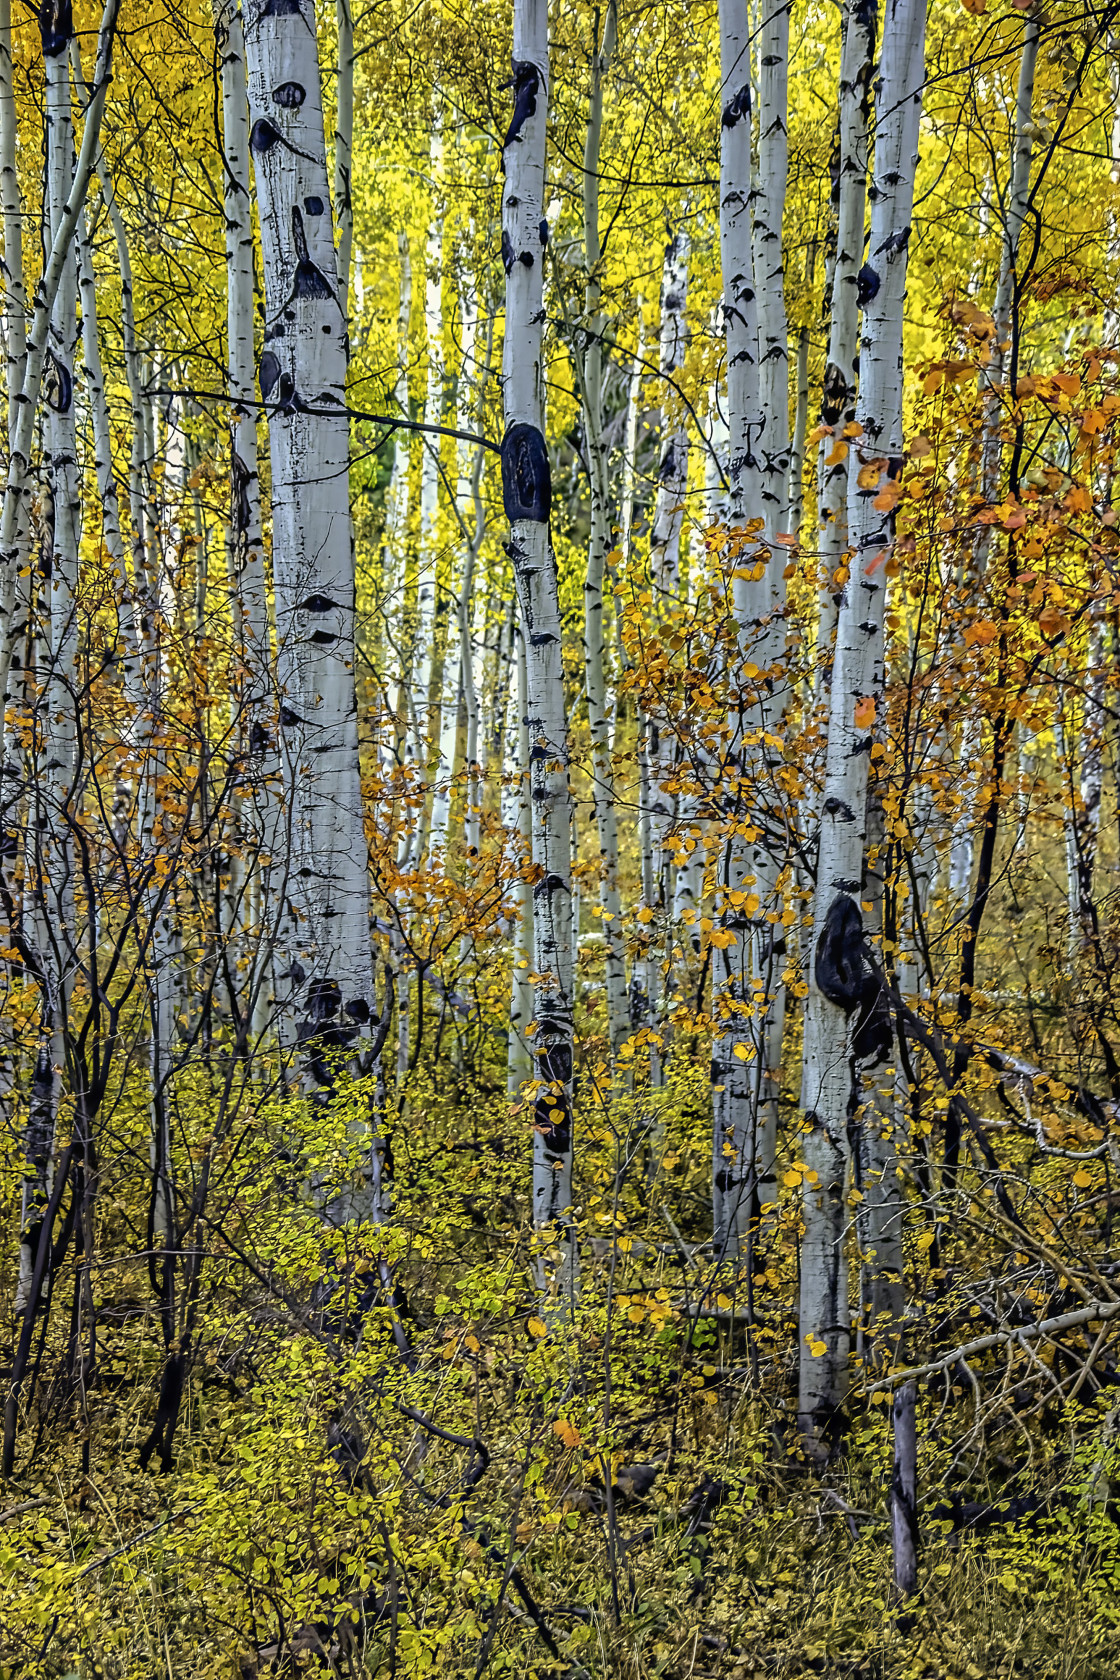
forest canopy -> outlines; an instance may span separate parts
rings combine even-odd
[[[258,1680],[288,1674],[727,1680],[1110,1680],[1120,1622],[1120,1268],[1112,1232],[1120,1197],[1120,499],[1120,5],[1079,0],[367,0],[0,0],[0,214],[6,431],[0,512],[0,1393],[0,1680]]]

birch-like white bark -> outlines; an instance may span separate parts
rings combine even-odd
[[[9,445],[15,434],[19,395],[22,390],[27,344],[26,296],[24,274],[22,219],[23,207],[16,158],[17,136],[17,116],[13,72],[11,14],[10,0],[0,0],[0,211],[3,221],[4,253],[4,311]]]
[[[510,549],[525,627],[534,869],[533,964],[536,975],[532,1044],[535,1066],[533,1216],[536,1229],[556,1234],[565,1256],[557,1280],[565,1310],[575,1286],[574,1251],[570,1234],[572,1143],[572,962],[569,747],[563,672],[557,567],[550,540],[551,472],[545,435],[542,348],[544,250],[548,232],[543,203],[549,75],[547,0],[514,0],[513,111],[503,148],[504,170],[502,253],[506,277],[502,468],[504,508],[511,525]]]
[[[383,775],[390,776],[396,762],[398,730],[408,711],[408,666],[405,619],[406,553],[410,492],[411,463],[410,432],[400,427],[394,435],[393,463],[386,498],[382,550],[381,587],[388,656],[396,665],[397,678],[391,716],[387,719],[382,733],[381,764]],[[410,418],[409,365],[409,335],[412,305],[412,274],[408,236],[402,231],[398,233],[400,274],[397,328],[398,350],[397,376],[394,389],[394,411],[403,418]],[[389,699],[386,681],[386,704]]]
[[[349,319],[353,232],[352,165],[354,122],[354,28],[350,0],[336,0],[336,33],[338,58],[333,193],[337,243],[337,267],[339,298],[344,314]]]
[[[367,1038],[374,1005],[367,854],[362,810],[354,671],[354,573],[349,520],[349,442],[346,409],[346,320],[338,292],[315,20],[311,0],[256,1],[245,29],[253,156],[260,212],[266,318],[259,378],[262,397],[268,406],[272,473],[273,562],[282,749],[289,758],[292,854],[287,896],[291,913],[278,930],[288,962],[289,1010],[303,1000],[302,1038],[341,1052]],[[373,1141],[366,1184],[358,1194],[342,1196],[332,1217],[382,1217],[380,1145]],[[312,1049],[308,1072],[318,1080],[320,1056]]]
[[[603,409],[605,378],[602,348],[606,319],[601,307],[601,250],[599,220],[599,177],[605,77],[614,51],[616,28],[615,5],[608,6],[601,40],[592,42],[591,80],[582,175],[585,281],[582,365],[580,375],[585,444],[590,482],[590,528],[584,589],[584,658],[590,744],[591,785],[599,852],[599,903],[603,941],[608,1042],[612,1059],[618,1054],[627,1032],[625,956],[622,932],[616,799],[606,672],[606,616],[604,610],[604,584],[611,541],[609,466]]]
[[[766,539],[772,545],[786,521],[790,439],[788,326],[785,306],[783,221],[788,169],[787,94],[789,45],[789,0],[763,5],[759,33],[758,177],[752,197],[754,269],[758,308],[760,428],[758,440],[761,503]],[[778,548],[770,564],[771,611],[784,606],[786,553]]]
[[[512,627],[515,672],[510,694],[509,717],[505,733],[506,755],[503,794],[503,822],[511,836],[515,856],[520,864],[528,864],[532,857],[532,823],[529,762],[530,744],[528,721],[529,699],[525,642],[515,602]],[[514,891],[516,914],[512,951],[511,1012],[507,1062],[507,1092],[515,1098],[532,1073],[531,1041],[528,1032],[533,1017],[533,987],[530,980],[530,966],[533,956],[533,896],[531,882],[519,872]]]
[[[415,639],[412,645],[411,759],[421,773],[427,769],[432,743],[432,684],[438,585],[440,438],[432,431],[422,435]],[[426,275],[424,314],[427,344],[427,372],[423,419],[424,427],[438,427],[442,421],[443,389],[443,316],[442,312],[443,218],[439,199],[443,154],[441,120],[438,109],[434,117],[430,148],[430,177],[433,202],[426,249]],[[422,855],[424,820],[420,820],[412,856]]]
[[[63,1085],[64,1037],[75,957],[72,804],[77,756],[77,649],[78,554],[81,516],[74,400],[74,363],[77,338],[77,288],[74,240],[68,246],[51,312],[43,389],[50,552],[42,665],[35,674],[46,696],[38,705],[28,754],[27,905],[39,969],[40,1035],[22,1143],[24,1167],[21,1195],[21,1238],[16,1310],[23,1311],[30,1299],[41,1218],[53,1181],[57,1121]],[[53,241],[62,223],[75,165],[69,58],[74,23],[70,5],[43,11],[39,23],[43,53],[46,169],[45,219],[48,238]],[[33,572],[25,581],[28,629],[40,618]]]
[[[829,340],[822,390],[820,419],[833,433],[821,443],[818,494],[820,573],[818,647],[829,666],[839,588],[836,577],[848,545],[847,494],[847,442],[843,437],[844,428],[854,423],[860,280],[864,249],[869,100],[874,60],[875,0],[845,0],[839,87],[838,170],[836,189],[836,245],[832,265]]]
[[[799,1407],[802,1435],[811,1454],[825,1453],[833,1420],[846,1395],[850,1322],[845,1251],[848,1104],[852,1093],[849,1056],[865,1054],[853,1024],[866,1033],[867,1004],[877,996],[877,984],[868,972],[861,909],[870,742],[884,679],[882,634],[887,562],[893,539],[892,487],[902,470],[902,330],[924,68],[925,0],[894,0],[886,9],[880,58],[870,244],[864,272],[864,308],[857,420],[863,430],[850,456],[849,526],[855,551],[838,610],[814,912],[814,946],[805,1024],[802,1097],[806,1126],[800,1314],[801,1347]],[[860,471],[874,467],[873,484],[859,484]]]
[[[120,0],[106,0],[99,29],[97,58],[92,95],[85,114],[81,144],[72,180],[35,294],[27,337],[22,383],[16,399],[17,415],[11,434],[0,527],[0,696],[6,695],[14,648],[12,612],[21,553],[29,461],[42,388],[54,304],[99,153],[101,126],[111,71],[112,49]]]
[[[280,880],[281,813],[267,779],[276,769],[272,668],[259,479],[254,334],[254,240],[252,218],[248,106],[244,37],[239,0],[216,0],[214,16],[221,77],[227,306],[227,374],[229,399],[230,499],[227,556],[234,638],[234,659],[231,685],[232,727],[246,787],[239,787],[234,822],[241,856],[231,857],[225,906],[226,934],[241,927],[233,973],[245,972],[240,995],[251,1012],[256,1041],[269,1029],[269,987],[265,983],[273,944],[268,932],[275,913],[274,884]]]
[[[734,617],[739,628],[739,656],[734,661],[734,677],[753,643],[768,600],[747,528],[761,508],[761,470],[756,449],[760,410],[758,325],[752,250],[750,204],[752,199],[750,33],[747,0],[720,0],[721,102],[720,244],[726,359],[728,434],[728,561]],[[722,803],[728,830],[718,858],[716,914],[719,938],[713,949],[713,1010],[718,1024],[712,1062],[713,1102],[713,1225],[716,1254],[736,1259],[749,1226],[755,1188],[755,1106],[757,1071],[749,1066],[755,1055],[749,946],[750,918],[745,914],[750,856],[744,830],[751,832],[741,774],[744,755],[742,732],[736,729],[721,773]]]

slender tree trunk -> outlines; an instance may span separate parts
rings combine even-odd
[[[762,423],[757,443],[760,469],[761,504],[766,540],[772,546],[786,519],[790,440],[789,417],[789,355],[784,283],[783,217],[788,172],[787,93],[789,45],[789,4],[778,0],[778,5],[763,5],[759,34],[758,180],[752,197],[754,267],[758,309],[760,410]],[[784,607],[786,552],[778,549],[770,563],[771,611]]]
[[[354,120],[354,29],[350,0],[336,0],[337,50],[337,99],[333,189],[337,244],[337,268],[339,299],[344,315],[349,319],[353,232],[352,163]]]
[[[581,384],[584,430],[590,480],[590,530],[584,591],[584,657],[590,743],[592,796],[599,849],[599,902],[604,949],[608,1043],[613,1062],[627,1033],[625,957],[621,915],[616,798],[606,675],[606,624],[603,591],[611,533],[608,450],[604,435],[603,400],[605,377],[601,340],[607,324],[601,309],[601,252],[599,226],[599,159],[603,114],[603,85],[615,44],[615,8],[612,0],[607,9],[602,39],[592,42],[590,95],[583,164],[584,257],[586,270]]]
[[[70,185],[35,294],[25,345],[22,382],[16,397],[16,419],[12,429],[0,525],[0,695],[6,695],[16,637],[13,619],[19,566],[24,549],[28,469],[48,353],[48,340],[55,301],[99,154],[101,127],[111,70],[112,46],[120,0],[106,0],[99,31],[94,91],[85,114],[82,141]]]
[[[822,658],[822,677],[831,669],[831,651],[841,586],[837,576],[848,546],[847,492],[849,443],[843,431],[854,423],[857,377],[859,271],[863,263],[870,89],[874,64],[876,0],[845,0],[839,83],[839,118],[836,199],[836,246],[832,267],[829,340],[822,392],[820,420],[832,434],[822,441],[818,499],[820,578],[818,645]]]
[[[349,519],[349,445],[346,413],[346,320],[338,292],[314,15],[310,0],[286,0],[284,7],[258,3],[246,32],[253,159],[260,207],[266,315],[265,344],[259,369],[261,394],[268,406],[272,470],[273,559],[283,749],[289,759],[292,851],[286,898],[295,915],[281,926],[291,1011],[304,999],[300,1036],[312,1044],[308,1073],[321,1082],[316,1046],[350,1051],[368,1037],[374,1006],[367,855],[362,812],[354,670],[354,572]],[[332,1212],[332,1217],[382,1216],[380,1146],[373,1143],[366,1185]]]
[[[750,218],[752,192],[751,139],[750,31],[746,0],[719,0],[722,83],[720,241],[726,347],[728,436],[728,536],[726,561],[730,576],[732,609],[740,638],[730,675],[737,680],[765,611],[766,584],[759,581],[748,526],[761,504],[761,475],[756,447],[759,422],[759,347]],[[750,793],[744,773],[745,751],[741,721],[735,719],[730,746],[719,778],[726,829],[718,858],[716,915],[718,940],[713,940],[713,1010],[718,1026],[712,1061],[713,1103],[713,1223],[716,1254],[736,1261],[747,1237],[755,1189],[755,1107],[757,1072],[749,1064],[756,1055],[750,965],[748,900],[749,844],[743,831],[751,832],[746,805]]]
[[[865,295],[857,420],[863,429],[850,460],[849,526],[855,551],[838,612],[814,912],[814,947],[805,1024],[802,1100],[807,1130],[802,1149],[806,1166],[801,1274],[799,1419],[808,1452],[820,1457],[848,1392],[849,1307],[844,1239],[847,1221],[848,1159],[846,1133],[852,1089],[849,1057],[859,1063],[881,1050],[883,1028],[878,983],[869,977],[861,909],[869,753],[884,680],[882,633],[887,561],[893,538],[895,487],[902,470],[902,326],[924,66],[925,0],[896,0],[884,26],[877,91],[875,177]]]
[[[511,686],[509,717],[505,733],[506,759],[503,794],[506,807],[502,820],[513,840],[514,854],[521,865],[532,861],[532,819],[530,794],[527,657],[516,602],[511,631],[514,647],[515,680]],[[527,1033],[533,1016],[533,989],[530,979],[530,965],[533,955],[533,893],[530,881],[519,872],[514,891],[516,911],[512,952],[511,993],[511,1014],[507,1064],[507,1092],[515,1098],[532,1072],[531,1041]]]
[[[252,1013],[255,1040],[267,1031],[269,1010],[265,971],[272,942],[269,931],[275,911],[273,887],[282,845],[275,799],[266,782],[276,768],[272,668],[258,466],[254,336],[254,261],[245,49],[239,0],[217,0],[214,23],[221,70],[227,294],[227,357],[230,406],[230,517],[227,547],[234,639],[231,693],[233,736],[246,785],[238,788],[234,821],[234,854],[230,860],[224,932],[233,938],[236,955],[230,971],[239,974],[242,956],[246,959],[241,1004]]]
[[[918,1521],[917,1516],[916,1384],[908,1382],[895,1393],[892,1406],[893,1460],[890,1505],[895,1589],[901,1597],[911,1597],[917,1590]]]
[[[440,437],[431,431],[422,436],[420,499],[420,522],[415,629],[411,650],[412,682],[411,719],[413,738],[411,757],[420,772],[427,770],[432,744],[432,685],[438,593]],[[433,203],[427,243],[424,317],[426,329],[428,364],[423,423],[427,428],[441,425],[443,405],[443,316],[442,311],[443,219],[436,197],[440,190],[443,151],[440,115],[437,109],[434,119],[429,158]],[[418,859],[423,853],[424,820],[420,817],[411,854]]]
[[[534,868],[533,963],[536,974],[532,1043],[538,1089],[534,1104],[533,1217],[537,1230],[553,1232],[561,1244],[560,1310],[569,1310],[575,1285],[575,1257],[570,1225],[572,1149],[572,961],[569,747],[563,673],[557,567],[550,540],[551,470],[545,437],[542,350],[543,257],[547,227],[543,203],[549,70],[547,0],[515,0],[513,58],[514,110],[504,144],[503,261],[507,277],[503,399],[506,430],[502,447],[503,498],[511,529],[510,549],[525,626]]]

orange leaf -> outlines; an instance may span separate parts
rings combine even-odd
[[[998,636],[998,627],[995,623],[988,621],[981,621],[966,628],[964,632],[964,641],[967,646],[987,646]]]
[[[856,702],[854,714],[854,723],[856,728],[863,729],[869,728],[874,724],[876,713],[876,703],[873,697],[863,697]]]
[[[566,1447],[573,1448],[579,1445],[582,1440],[581,1432],[565,1418],[559,1418],[552,1424],[552,1432],[557,1435]]]
[[[895,507],[903,494],[903,487],[900,479],[891,479],[883,486],[878,495],[873,498],[872,504],[875,509],[882,512],[891,512]]]

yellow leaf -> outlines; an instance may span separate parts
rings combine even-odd
[[[827,1346],[825,1342],[820,1340],[813,1339],[811,1335],[806,1337],[809,1346],[810,1352],[813,1357],[819,1357],[827,1352]]]
[[[546,1337],[548,1333],[546,1324],[538,1317],[534,1317],[529,1318],[527,1327],[531,1335],[536,1338],[541,1338]]]
[[[476,1353],[480,1351],[480,1344],[477,1338],[472,1334],[468,1334],[464,1339],[464,1344],[470,1352]]]
[[[728,1310],[733,1306],[732,1298],[722,1292],[717,1295],[717,1306],[722,1310]]]
[[[651,908],[647,906],[642,906],[637,913],[637,919],[640,923],[647,924],[653,920],[653,912]]]
[[[1074,1185],[1081,1189],[1088,1188],[1092,1182],[1091,1174],[1082,1166],[1073,1175],[1073,1181]]]
[[[787,1187],[794,1188],[800,1185],[801,1181],[801,1174],[795,1169],[789,1169],[783,1176],[783,1182]]]
[[[644,1317],[644,1309],[639,1305],[635,1304],[630,1307],[627,1312],[627,1317],[629,1321],[636,1324],[641,1323]]]

